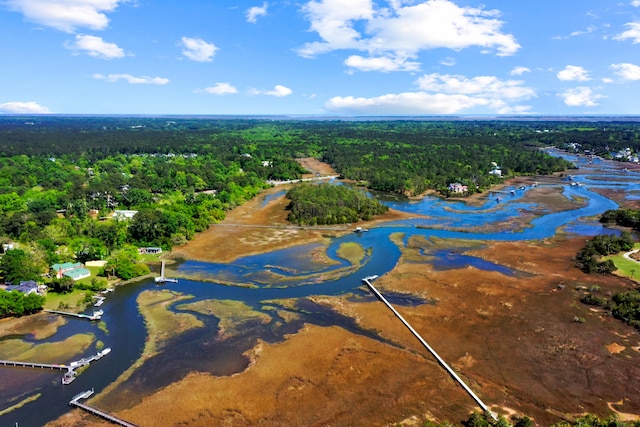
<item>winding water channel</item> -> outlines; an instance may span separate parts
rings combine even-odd
[[[591,190],[598,188],[614,188],[624,192],[629,199],[640,197],[640,174],[626,171],[623,164],[553,152],[576,163],[580,168],[569,181],[562,182],[564,198],[581,202],[581,207],[563,212],[549,213],[527,201],[527,188],[514,187],[489,198],[483,206],[473,206],[460,202],[428,197],[418,202],[400,201],[384,201],[391,207],[398,210],[423,214],[429,218],[391,222],[364,233],[353,233],[332,240],[326,254],[335,262],[328,266],[313,263],[309,254],[320,246],[312,244],[239,259],[230,265],[187,261],[179,266],[179,272],[209,275],[214,281],[182,280],[161,286],[195,297],[188,302],[213,299],[241,301],[255,310],[264,312],[266,305],[278,305],[274,300],[297,299],[298,321],[279,321],[273,309],[268,313],[275,319],[267,324],[257,322],[228,340],[216,341],[217,319],[196,314],[206,326],[187,332],[168,344],[162,353],[146,361],[126,383],[127,401],[113,404],[114,411],[135,404],[135,396],[150,392],[178,380],[194,369],[219,375],[228,375],[243,370],[249,363],[241,353],[253,346],[257,338],[274,343],[308,323],[320,325],[338,325],[352,332],[381,340],[375,333],[361,329],[353,320],[313,303],[305,297],[317,295],[353,294],[353,298],[372,298],[361,286],[361,278],[372,274],[382,275],[393,269],[400,256],[400,248],[390,237],[399,232],[406,240],[415,235],[472,241],[503,240],[531,240],[551,237],[560,230],[579,235],[591,235],[613,232],[602,227],[593,217],[618,206],[615,202]],[[97,324],[79,319],[70,319],[54,336],[37,342],[58,342],[77,333],[91,333],[113,351],[106,357],[94,363],[71,384],[64,386],[60,383],[61,372],[0,367],[0,411],[29,396],[40,393],[38,399],[0,417],[0,426],[41,426],[69,411],[68,403],[75,394],[91,388],[98,394],[140,357],[146,337],[145,327],[136,304],[136,298],[142,291],[159,288],[152,279],[116,288],[102,307],[108,334],[98,328]],[[436,269],[459,268],[468,265],[509,275],[517,274],[508,268],[464,254],[464,249],[439,250],[429,254],[428,260]],[[322,280],[333,271],[350,266],[337,253],[339,246],[347,242],[356,242],[364,248],[367,254],[359,267],[335,280]],[[427,302],[400,295],[390,295],[395,304],[421,304]],[[524,228],[511,220],[527,213],[532,219]],[[216,277],[225,283],[233,282],[254,285],[251,287],[231,286],[214,283]],[[495,225],[493,232],[479,232],[478,228]],[[95,348],[91,347],[80,357],[95,354]],[[29,342],[36,342],[28,335],[20,338]],[[181,312],[177,305],[172,310]]]

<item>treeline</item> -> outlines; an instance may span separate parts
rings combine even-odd
[[[388,208],[376,199],[369,197],[364,191],[341,185],[323,184],[314,184],[305,183],[296,186],[287,192],[286,197],[291,200],[287,208],[289,210],[288,219],[291,223],[302,225],[320,225],[353,223],[362,220],[371,220],[374,216],[386,212]]]
[[[575,122],[568,121],[559,123],[538,122],[546,128],[538,135],[531,135],[538,141],[550,145],[555,145],[561,148],[574,147],[576,151],[582,153],[586,152],[606,158],[611,158],[611,153],[628,148],[636,153],[640,152],[640,127],[638,122],[613,121],[609,122],[596,121],[590,122]]]
[[[584,247],[580,250],[576,256],[576,264],[583,272],[590,273],[606,274],[617,270],[612,260],[600,261],[601,257],[633,249],[634,243],[632,236],[629,232],[623,232],[620,236],[610,235],[598,235],[588,241]]]
[[[597,295],[592,292],[587,293],[584,297],[580,301],[586,304],[600,307],[610,312],[616,318],[640,330],[640,290],[633,290],[631,291],[618,293],[609,298]]]
[[[550,427],[640,427],[640,421],[621,421],[616,414],[602,419],[592,413],[578,417],[573,421],[563,421],[554,424]],[[474,412],[463,424],[467,427],[533,427],[535,422],[526,416],[516,418],[513,424],[500,415],[497,421],[492,418],[489,414],[477,412]],[[453,425],[447,422],[437,424],[433,422],[425,422],[422,427],[449,427]]]
[[[332,163],[344,177],[360,181],[369,188],[415,195],[429,188],[445,191],[448,183],[456,181],[479,191],[501,180],[489,171],[498,164],[504,176],[554,172],[570,166],[562,160],[548,156],[537,148],[541,146],[539,125],[532,122],[322,121],[239,119],[229,120],[196,118],[0,116],[0,243],[17,242],[30,258],[29,262],[41,275],[54,263],[100,259],[116,262],[127,258],[125,267],[111,266],[110,271],[123,277],[139,269],[137,260],[113,255],[129,246],[159,246],[166,250],[184,243],[211,224],[224,218],[225,212],[249,200],[265,188],[268,180],[298,179],[305,172],[294,159],[302,157],[315,157]],[[347,222],[370,218],[379,208],[366,201],[357,210],[340,205],[310,214],[310,204],[292,211],[292,221],[310,223]],[[131,220],[110,218],[115,209],[138,211]]]
[[[500,181],[499,177],[488,174],[496,163],[504,176],[546,174],[563,170],[573,165],[563,160],[546,155],[537,148],[564,140],[562,132],[542,132],[540,122],[447,121],[360,121],[230,120],[138,118],[72,118],[39,117],[30,119],[0,119],[0,153],[10,156],[22,154],[63,157],[73,155],[91,163],[107,157],[158,154],[211,156],[225,166],[232,162],[237,163],[245,173],[254,173],[266,179],[294,179],[301,171],[291,159],[297,157],[316,157],[329,162],[346,178],[364,181],[371,189],[415,195],[429,189],[445,191],[450,182],[460,182],[479,192]],[[149,173],[146,179],[153,191],[159,190],[196,188],[199,181],[194,176],[215,174],[216,165],[202,165],[202,170],[194,169],[200,164],[188,165],[178,175]],[[218,189],[212,176],[202,177],[208,189]],[[544,123],[556,129],[560,124]]]
[[[0,318],[14,316],[18,317],[24,315],[31,314],[41,310],[44,305],[45,298],[43,296],[33,293],[26,295],[16,290],[8,291],[0,288]]]
[[[624,208],[623,209],[609,210],[605,211],[600,218],[600,222],[610,224],[615,224],[620,226],[625,227],[631,228],[635,230],[640,230],[640,210]]]

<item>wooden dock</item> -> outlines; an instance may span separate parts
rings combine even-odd
[[[161,276],[157,277],[154,279],[156,283],[167,283],[165,282],[173,283],[177,283],[178,281],[177,279],[173,278],[169,278],[165,277],[165,262],[163,259],[161,266]]]
[[[98,409],[85,404],[78,402],[82,399],[86,399],[94,394],[94,390],[92,389],[76,395],[69,403],[69,405],[78,407],[90,413],[114,423],[122,426],[129,427],[137,427],[136,425],[128,422]]]
[[[105,313],[101,310],[94,310],[93,314],[89,315],[78,313],[66,312],[54,310],[44,310],[45,312],[62,315],[75,317],[88,319],[93,321],[94,320],[100,320],[102,316]]]
[[[62,380],[63,384],[67,384],[71,382],[75,379],[76,374],[75,370],[81,367],[88,365],[92,362],[100,359],[111,352],[111,348],[105,348],[105,349],[92,356],[84,358],[71,362],[68,364],[50,364],[30,362],[5,360],[0,360],[0,365],[5,366],[31,368],[50,369],[67,370]]]
[[[497,417],[487,406],[467,385],[455,372],[415,330],[401,315],[382,295],[373,285],[371,282],[371,278],[375,276],[370,276],[362,279],[379,300],[383,302],[396,316],[411,332],[423,345],[446,371],[450,374],[453,379],[459,383],[468,394],[472,397],[482,410],[489,414],[497,422]]]
[[[26,362],[5,360],[0,360],[0,365],[6,366],[21,367],[33,368],[52,369],[67,370],[71,369],[71,365],[59,364],[47,364],[30,362]]]

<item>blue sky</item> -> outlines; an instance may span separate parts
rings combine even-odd
[[[0,0],[0,55],[3,64],[0,81],[0,114],[200,114],[373,115],[504,114],[599,115],[640,114],[640,0],[330,0],[239,1],[225,0]]]

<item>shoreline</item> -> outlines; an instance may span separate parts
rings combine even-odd
[[[400,256],[393,270],[379,279],[380,289],[422,295],[435,303],[416,307],[401,307],[404,314],[417,328],[426,331],[442,355],[478,389],[494,411],[505,415],[519,413],[530,416],[543,425],[580,414],[575,408],[600,413],[612,409],[623,414],[640,413],[640,403],[631,400],[635,389],[621,390],[624,384],[584,383],[584,363],[617,379],[632,369],[619,359],[637,360],[631,329],[576,303],[580,295],[573,287],[598,283],[607,289],[622,289],[629,284],[620,278],[587,276],[573,268],[572,257],[584,240],[560,234],[542,241],[496,242],[464,252],[527,273],[518,279],[471,267],[437,272],[419,254],[430,242],[416,242]],[[385,345],[335,326],[308,325],[277,343],[258,342],[247,354],[252,361],[248,368],[229,377],[214,377],[205,373],[194,373],[146,397],[142,402],[118,413],[128,419],[145,421],[144,426],[165,425],[169,420],[191,426],[217,425],[234,420],[240,425],[252,425],[263,421],[268,425],[353,424],[388,425],[412,418],[418,420],[432,419],[455,421],[464,419],[474,407],[421,350],[378,302],[350,301],[348,296],[318,297],[316,301],[354,319],[364,328],[373,330],[394,345]],[[182,247],[183,253],[201,256],[203,261],[231,262],[243,256],[276,250],[349,233],[353,230],[333,234],[315,229],[294,230],[283,235],[277,231],[284,214],[282,200],[275,199],[261,207],[261,200],[268,190],[229,213],[230,220],[247,225],[224,233],[212,232],[200,238],[195,248]],[[553,209],[562,210],[570,206],[549,187],[530,192],[528,197],[553,205]],[[358,225],[369,227],[398,219],[426,217],[394,211],[389,216]],[[331,396],[322,415],[314,411],[318,396]],[[184,395],[189,412],[174,402],[176,394]],[[471,196],[471,203],[483,203],[489,192]],[[499,190],[522,180],[516,177],[500,185]],[[589,319],[584,325],[570,321],[577,316]],[[273,394],[255,392],[255,388],[273,390]],[[554,375],[560,365],[566,377]],[[274,229],[257,227],[263,221]],[[609,348],[614,348],[619,357],[612,356]],[[232,251],[225,242],[237,245]]]

